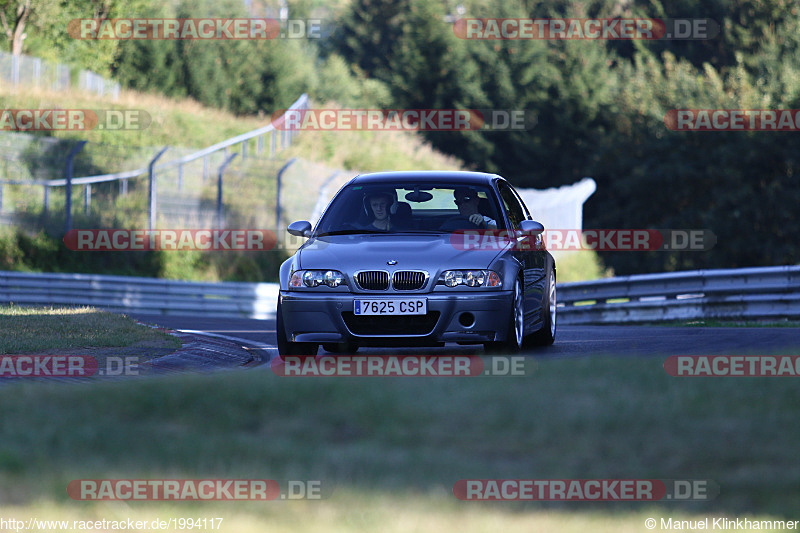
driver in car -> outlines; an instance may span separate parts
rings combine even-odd
[[[397,202],[391,193],[382,191],[368,194],[364,197],[364,205],[366,213],[371,216],[372,220],[365,228],[371,229],[388,230],[393,229],[393,224],[391,219],[391,215],[395,214],[397,209]]]
[[[459,216],[445,224],[448,228],[458,222],[459,219],[465,218],[474,225],[482,229],[497,229],[497,222],[490,217],[482,215],[478,210],[479,200],[478,194],[474,189],[463,187],[459,187],[454,190],[454,203],[458,206]]]

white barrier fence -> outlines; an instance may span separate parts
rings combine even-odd
[[[639,323],[706,318],[735,319],[800,319],[800,266],[726,269],[641,275],[613,278],[589,282],[565,283],[558,286],[559,324]],[[205,283],[118,276],[75,274],[36,274],[0,271],[0,303],[14,303],[22,305],[87,305],[119,312],[132,312],[152,314],[209,316],[225,318],[273,318],[277,303],[278,285],[274,283]]]
[[[518,189],[519,193],[535,220],[539,221],[547,228],[562,230],[583,229],[583,205],[596,190],[596,183],[591,177],[585,177],[580,181],[573,184],[560,187],[541,190],[535,189]]]

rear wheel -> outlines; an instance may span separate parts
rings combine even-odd
[[[542,328],[529,337],[531,345],[542,346],[551,345],[554,343],[556,332],[557,301],[556,296],[556,281],[555,270],[551,267],[547,275],[546,285],[543,297],[542,310],[544,317]]]
[[[524,322],[524,302],[521,281],[516,278],[514,289],[514,294],[511,312],[507,331],[505,341],[485,343],[485,350],[491,352],[498,352],[515,353],[521,350],[523,342]]]
[[[281,305],[279,301],[277,309],[276,327],[277,345],[280,358],[284,360],[288,357],[298,357],[302,359],[311,357],[315,357],[318,350],[318,345],[314,343],[294,342],[290,342],[286,332],[282,314]]]

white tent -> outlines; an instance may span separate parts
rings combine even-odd
[[[583,204],[596,191],[596,182],[591,178],[586,177],[575,184],[542,190],[536,189],[517,189],[534,219],[542,223],[546,229],[571,230],[582,230],[582,218]]]

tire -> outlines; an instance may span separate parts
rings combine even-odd
[[[553,344],[556,336],[557,315],[556,304],[557,306],[556,291],[556,278],[554,268],[551,266],[547,275],[547,279],[545,289],[543,295],[542,310],[546,313],[544,317],[542,328],[528,337],[529,343],[533,346],[547,346]]]
[[[318,349],[318,345],[314,343],[301,343],[288,341],[282,314],[281,305],[279,301],[277,309],[276,327],[277,345],[280,358],[284,360],[288,357],[297,357],[304,359],[316,356]]]
[[[484,345],[486,351],[494,353],[518,353],[522,348],[524,337],[524,301],[521,282],[518,277],[515,282],[514,295],[511,312],[510,312],[508,328],[506,332],[505,340],[501,341],[486,343]]]

